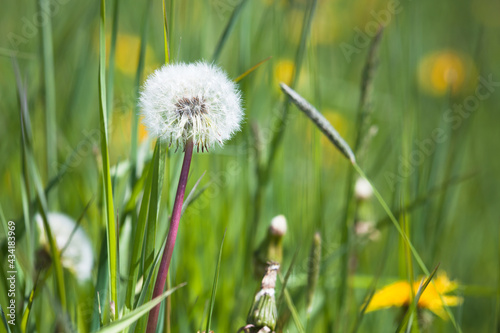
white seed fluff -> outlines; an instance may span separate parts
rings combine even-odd
[[[241,105],[241,95],[235,83],[217,66],[204,62],[198,62],[189,64],[180,63],[166,65],[158,69],[146,79],[140,98],[140,104],[144,123],[151,135],[178,146],[183,147],[189,139],[193,140],[195,147],[203,150],[213,146],[217,143],[221,145],[240,129],[240,123],[243,117],[243,111]]]
[[[49,212],[47,215],[48,222],[55,242],[57,247],[60,251],[65,250],[62,252],[61,261],[62,265],[74,273],[78,280],[82,282],[90,278],[94,262],[93,252],[91,243],[84,230],[79,227],[75,230],[76,222],[65,214],[53,212]],[[35,218],[38,227],[40,231],[40,236],[39,240],[42,245],[49,247],[48,241],[43,224],[42,218],[38,213]]]

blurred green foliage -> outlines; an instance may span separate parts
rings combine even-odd
[[[357,159],[395,212],[423,197],[423,204],[405,213],[409,236],[429,268],[437,265],[460,283],[465,302],[452,310],[462,331],[491,331],[498,329],[499,243],[498,216],[500,160],[498,156],[500,84],[483,85],[478,79],[500,82],[499,3],[493,0],[439,1],[319,0],[296,89],[320,110],[350,144],[354,141],[362,71],[375,24],[387,22],[378,53],[378,63],[370,95],[372,113],[365,131],[374,126],[379,130]],[[215,332],[233,332],[243,325],[259,282],[254,280],[251,253],[264,236],[271,217],[284,213],[288,220],[288,232],[284,240],[284,272],[299,249],[288,287],[304,324],[308,249],[317,230],[322,236],[322,263],[315,301],[307,329],[312,332],[351,331],[372,278],[380,276],[377,286],[407,275],[404,250],[392,225],[380,223],[378,240],[358,240],[353,227],[347,300],[343,309],[335,309],[341,257],[347,252],[340,239],[349,163],[293,105],[264,196],[254,244],[247,244],[248,223],[252,223],[256,185],[256,150],[250,126],[259,125],[263,152],[267,153],[284,100],[278,84],[291,78],[308,0],[255,0],[244,3],[217,61],[234,79],[264,58],[273,57],[240,82],[247,117],[242,131],[224,147],[194,155],[187,191],[207,171],[199,187],[207,187],[183,215],[170,272],[171,286],[189,282],[171,296],[172,332],[192,332],[204,327],[220,240],[227,227],[212,323]],[[104,229],[99,143],[98,59],[99,3],[69,0],[51,1],[51,12],[55,73],[57,165],[48,171],[46,154],[44,69],[41,54],[41,30],[36,1],[2,1],[0,45],[0,185],[0,202],[6,219],[23,225],[22,149],[18,91],[11,55],[16,55],[26,92],[36,162],[43,184],[66,163],[70,167],[48,197],[49,210],[63,212],[77,220],[92,197],[96,199],[83,216],[81,226],[91,238],[97,263]],[[134,107],[134,78],[138,63],[142,20],[148,4],[127,0],[119,2],[118,30],[109,147],[116,213],[121,218],[131,192],[127,164],[130,157],[132,114]],[[186,1],[167,2],[171,61],[212,60],[217,43],[238,2],[234,0]],[[88,328],[95,298],[94,281],[79,286],[69,272],[65,272],[70,307],[78,303],[79,310],[68,311],[79,332]],[[155,0],[149,12],[145,69],[145,76],[164,63],[162,2]],[[163,242],[180,169],[181,153],[169,152],[170,167],[164,181],[157,232],[156,251]],[[41,332],[54,329],[57,308],[53,306],[55,290],[50,282],[42,287],[34,300],[29,326]],[[32,240],[22,237],[17,240],[17,259],[20,266],[18,305],[33,288]],[[398,308],[365,314],[358,331],[394,331],[402,317]],[[128,271],[132,219],[126,218],[120,229],[120,273],[124,282]],[[139,178],[151,157],[154,141],[139,127]],[[373,198],[365,205],[363,218],[378,221],[387,217]],[[450,322],[435,318],[433,331],[454,331]],[[7,304],[4,275],[0,275],[0,305]],[[111,31],[112,1],[108,1],[108,36]],[[294,333],[295,325],[289,320],[285,329]],[[119,287],[124,299],[126,282]],[[281,303],[280,313],[286,312],[286,303]],[[28,198],[36,198],[33,188]],[[415,268],[415,279],[422,274]]]

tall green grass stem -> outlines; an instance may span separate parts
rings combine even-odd
[[[111,301],[114,302],[115,306],[119,306],[118,297],[118,276],[119,272],[118,261],[118,238],[117,227],[115,219],[112,182],[111,180],[108,137],[107,102],[106,87],[106,62],[105,25],[106,21],[105,8],[105,0],[101,0],[100,17],[99,48],[99,78],[98,82],[99,88],[100,120],[100,141],[102,168],[102,181],[104,193],[105,213],[109,266],[109,272]],[[116,319],[116,311],[114,319]]]

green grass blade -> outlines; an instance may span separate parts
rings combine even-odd
[[[112,113],[113,113],[114,95],[114,85],[115,63],[116,46],[117,40],[118,28],[119,6],[120,0],[114,0],[113,5],[113,16],[111,33],[111,37],[109,53],[108,60],[108,70],[107,93],[107,114],[108,122],[111,123]]]
[[[413,284],[414,276],[415,278],[412,256],[410,249],[406,242],[403,242],[401,251],[400,256],[404,259],[404,263],[406,266],[406,276],[410,284],[412,295],[414,295]],[[410,232],[411,228],[410,228],[405,212],[401,219],[402,228],[409,239],[411,237]]]
[[[161,194],[164,170],[164,163],[161,162],[164,158],[164,153],[163,153],[165,144],[158,140],[157,143],[158,150],[157,155],[157,160],[153,165],[153,170],[150,196],[147,220],[146,238],[144,258],[144,267],[143,271],[147,272],[154,260],[155,252],[156,247],[155,247],[157,227],[159,206],[161,198]]]
[[[35,293],[37,286],[38,278],[38,276],[36,281],[35,279],[35,282],[30,294],[29,298],[28,303],[22,317],[21,324],[21,331],[24,333],[25,331],[26,333],[29,316],[30,315],[33,302]]]
[[[360,153],[360,147],[362,142],[366,135],[366,123],[368,117],[372,111],[371,102],[371,92],[373,88],[374,73],[375,73],[378,63],[378,52],[384,29],[381,25],[375,36],[372,38],[361,76],[360,96],[359,100],[356,123],[356,137],[354,145],[354,151],[356,154]]]
[[[133,311],[122,317],[120,320],[116,321],[100,330],[99,333],[116,333],[120,332],[124,330],[150,311],[154,307],[174,292],[187,284],[188,283],[184,283],[165,292],[161,295],[155,298],[147,303],[142,305]]]
[[[204,176],[206,172],[207,171],[205,171],[196,182],[186,198],[183,203],[181,214],[182,215],[183,215],[188,206],[195,200],[199,197],[201,191],[202,193],[203,189],[203,187],[199,192],[195,193],[195,192],[200,183]]]
[[[124,207],[124,212],[125,214],[129,214],[135,210],[136,206],[136,204],[141,193],[143,192],[146,180],[148,174],[147,172],[143,172],[141,176],[137,181],[132,189],[132,190],[131,194]],[[146,171],[149,167],[149,163],[146,163],[144,167]]]
[[[93,305],[93,310],[91,320],[90,331],[95,332],[99,330],[101,326],[101,315],[99,306],[101,303],[99,294],[103,296],[105,301],[107,296],[106,291],[108,287],[109,277],[109,268],[107,246],[107,242],[102,241],[101,246],[98,265],[97,279],[95,289],[95,297]],[[104,230],[102,239],[106,239],[106,233]]]
[[[372,186],[374,195],[377,199],[384,210],[390,218],[392,222],[396,229],[403,239],[404,241],[409,247],[413,255],[419,266],[425,275],[431,275],[420,256],[406,234],[401,228],[397,220],[381,195],[366,176],[360,167],[354,162],[353,166],[360,176],[368,181]]]
[[[285,302],[292,316],[292,318],[297,329],[300,333],[305,333],[305,329],[300,320],[300,317],[291,297],[285,284],[284,285],[285,280],[280,276],[280,278],[283,284],[284,284],[282,288],[282,292],[284,296]]]
[[[272,58],[272,56],[270,56],[263,60],[262,60],[239,76],[235,79],[234,78],[234,82],[238,83],[240,81],[257,69],[266,62]]]
[[[156,256],[152,269],[149,272],[142,286],[142,289],[137,302],[136,306],[139,306],[143,304],[148,295],[152,295],[152,290],[154,285],[155,284],[151,283],[156,272],[156,268],[157,268],[162,256],[160,251]],[[146,319],[148,318],[144,318],[137,323],[140,326],[136,328],[134,323],[132,327],[132,332],[143,333],[146,329]],[[164,241],[161,248],[164,248],[166,241],[166,236]]]
[[[54,68],[54,60],[53,49],[52,32],[51,15],[46,15],[44,14],[51,11],[50,7],[49,0],[39,0],[38,2],[40,15],[45,16],[45,21],[41,28],[42,50],[43,74],[45,93],[45,97],[46,145],[46,153],[47,173],[49,177],[54,176],[55,172],[54,166],[57,161],[57,136],[56,113],[56,94]]]
[[[23,186],[22,190],[27,196],[29,201],[32,199],[30,198],[31,191],[29,179],[29,171],[26,162],[26,150],[32,150],[32,132],[28,108],[27,92],[23,84],[18,63],[16,58],[12,58],[12,64],[15,76],[17,92],[19,100],[19,115],[21,134],[21,181]],[[25,223],[16,226],[16,237],[22,237],[26,231]],[[26,221],[29,217],[29,211],[26,210],[27,206],[23,205],[23,219]],[[5,239],[0,244],[1,246],[0,251],[4,252],[7,251],[7,240]],[[35,198],[29,208],[34,210],[37,203]]]
[[[284,297],[285,288],[286,288],[290,275],[291,277],[292,268],[294,267],[296,259],[297,259],[300,248],[299,246],[295,252],[291,262],[287,271],[285,274],[284,278],[282,281],[282,287],[281,285],[282,290],[278,299],[278,300],[277,304],[280,305]]]
[[[5,217],[2,206],[0,203],[0,221],[4,230],[4,234],[7,235],[8,231],[8,226],[7,224],[8,222]]]
[[[217,287],[219,276],[222,253],[224,241],[226,235],[227,229],[226,229],[224,233],[223,238],[221,242],[216,269],[214,277],[213,285],[210,303],[210,306],[208,314],[207,324],[206,328],[206,332],[210,332],[211,321],[215,300],[215,298]]]
[[[239,14],[247,2],[247,0],[241,0],[235,7],[227,24],[218,42],[213,55],[212,60],[216,63],[225,44],[229,36],[232,31]]]
[[[152,0],[149,0],[143,18],[141,29],[141,40],[139,52],[139,56],[134,85],[134,100],[137,101],[139,97],[140,93],[141,82],[144,70],[146,53],[148,24],[148,19],[149,13],[152,7]],[[131,186],[134,187],[135,185],[137,174],[137,160],[138,138],[139,114],[139,104],[134,102],[133,114],[132,112],[131,145],[131,154],[130,158],[131,170]]]
[[[133,245],[131,255],[128,278],[129,280],[127,287],[126,300],[126,306],[130,309],[132,309],[133,305],[135,286],[137,281],[137,276],[140,266],[144,237],[146,229],[146,225],[149,205],[154,169],[157,168],[159,156],[159,146],[157,142],[154,152],[153,160],[149,167],[141,204],[139,212],[139,216],[136,222]]]
[[[118,265],[118,249],[117,234],[113,200],[113,193],[110,172],[110,167],[108,147],[107,112],[106,87],[106,67],[105,34],[105,0],[101,0],[99,51],[99,89],[100,111],[101,152],[102,166],[102,178],[105,200],[105,209],[107,237],[109,272],[111,301],[117,306],[121,303],[118,302],[118,276],[119,272]]]
[[[11,331],[6,318],[5,314],[1,305],[0,306],[0,316],[2,317],[2,321],[4,328],[7,333],[11,333]]]
[[[37,194],[37,198],[44,227],[50,247],[51,257],[55,271],[56,279],[56,289],[58,294],[62,309],[66,310],[66,302],[65,283],[62,265],[60,256],[60,252],[53,237],[47,217],[48,211],[46,199],[38,172],[36,168],[36,164],[31,152],[27,152],[27,164],[30,169],[30,174],[33,180]]]
[[[166,9],[165,2],[165,0],[162,0],[163,23],[164,40],[165,64],[168,64],[170,60],[169,37],[169,34]],[[173,9],[173,0],[171,0],[171,5]]]

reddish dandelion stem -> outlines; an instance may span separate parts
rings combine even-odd
[[[178,231],[179,224],[185,192],[193,150],[193,142],[190,138],[185,146],[184,158],[175,199],[168,235],[162,258],[158,272],[153,294],[153,298],[155,298],[162,294],[164,289],[168,272],[169,266],[172,256]],[[147,327],[147,333],[152,333],[156,332],[158,317],[159,316],[160,304],[159,304],[150,311]]]

